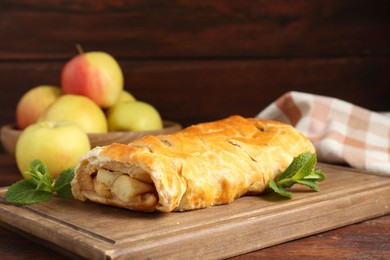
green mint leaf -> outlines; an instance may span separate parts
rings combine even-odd
[[[42,174],[47,173],[48,173],[48,170],[46,166],[42,161],[38,160],[34,160],[30,162],[30,168],[42,173]]]
[[[315,155],[310,153],[310,156],[305,157],[305,161],[299,162],[301,163],[301,167],[300,168],[295,174],[293,177],[294,180],[298,180],[302,179],[306,176],[310,175],[314,168],[317,162],[317,159]]]
[[[40,180],[38,181],[36,189],[39,190],[48,192],[52,192],[52,186],[51,188],[52,180],[52,179],[50,175],[44,174]]]
[[[306,180],[297,180],[297,184],[298,183],[302,185],[307,186],[315,191],[319,192],[317,191],[319,191],[318,184],[316,181]]]
[[[52,192],[52,186],[51,186],[53,181],[51,176],[46,166],[42,161],[38,160],[33,160],[30,164],[30,169],[24,173],[31,175],[30,176],[32,177],[32,181],[37,184],[36,185],[36,189],[39,190],[48,192]]]
[[[282,179],[292,178],[295,174],[301,170],[301,169],[306,163],[308,160],[309,162],[312,157],[312,154],[309,152],[304,152],[306,153],[302,153],[293,159],[293,160],[286,170],[278,177],[278,180],[284,180]]]
[[[315,155],[309,152],[308,152],[301,154],[295,158],[294,159],[292,163],[289,165],[292,165],[295,172],[291,178],[294,180],[298,180],[310,174],[314,167],[317,161]]]
[[[53,180],[45,164],[39,160],[35,160],[30,163],[30,169],[25,173],[30,175],[31,177],[15,183],[9,187],[4,197],[7,202],[21,204],[30,204],[42,202],[50,200],[54,191],[60,197],[65,197],[67,198],[72,197],[71,186],[70,184],[74,177],[74,170],[73,168],[65,170],[60,174],[53,186]]]
[[[44,174],[48,172],[48,170],[46,166],[39,160],[33,160],[30,164],[30,169],[24,173],[28,174],[35,180],[39,183],[41,180]]]
[[[70,184],[74,177],[74,168],[72,168],[62,171],[56,180],[53,189],[54,187],[54,189],[59,197],[67,198],[71,198],[73,197],[71,189],[71,184]]]
[[[286,178],[288,179],[284,179],[277,182],[278,184],[278,186],[285,188],[289,188],[293,186],[296,182],[295,180],[291,178]]]
[[[300,184],[309,187],[315,191],[319,191],[318,183],[326,179],[326,175],[320,170],[313,169],[317,162],[316,154],[309,152],[305,152],[295,157],[291,163],[284,172],[280,174],[278,178],[269,182],[269,187],[274,190],[278,194],[291,198],[292,197],[292,193],[286,190],[296,184]]]
[[[9,187],[6,193],[4,198],[7,202],[21,204],[30,204],[42,202],[50,200],[52,196],[50,192],[39,190],[36,189],[36,183],[30,179],[25,179],[15,183]]]
[[[286,189],[280,186],[278,186],[274,180],[270,180],[269,185],[269,187],[273,190],[278,194],[285,197],[292,198],[293,195],[292,192],[287,191]]]
[[[320,182],[326,180],[326,175],[320,170],[315,170],[313,171],[308,175],[303,178],[305,179],[316,180]]]

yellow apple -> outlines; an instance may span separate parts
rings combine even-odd
[[[92,100],[102,108],[108,108],[114,105],[123,89],[124,82],[123,73],[119,64],[112,56],[104,52],[86,52],[76,56],[66,63],[62,70],[61,77],[61,83],[63,91],[67,94],[74,94],[86,96]]]
[[[49,171],[53,178],[56,178],[62,171],[71,167],[75,167],[78,162],[81,155],[82,155],[91,149],[89,138],[85,132],[75,123],[64,121],[42,121],[29,126],[24,130],[22,132],[16,144],[16,150],[15,155],[18,168],[24,177],[28,176],[24,174],[30,167],[30,162],[33,160],[40,160],[47,165]]]
[[[163,126],[161,117],[158,111],[151,105],[147,103],[140,101],[126,101],[113,106],[108,112],[108,119],[109,131],[144,131],[161,129]]]
[[[117,100],[114,105],[127,101],[135,101],[136,99],[129,91],[125,90],[123,90],[119,96]]]
[[[42,113],[46,110],[48,106],[52,104],[57,98],[63,94],[62,90],[59,87],[47,85],[42,85],[33,88],[26,92],[17,103],[16,114],[16,120],[18,128],[22,130],[28,126],[32,124],[37,122]]]
[[[107,123],[107,119],[102,109],[93,102],[93,101],[86,97],[77,95],[64,94],[60,97],[54,102],[50,105],[40,118],[39,121],[50,120],[70,121],[76,123],[87,133],[103,133],[107,132],[108,128]]]

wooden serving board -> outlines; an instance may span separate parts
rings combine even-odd
[[[323,164],[317,166],[327,173],[328,179],[320,185],[321,192],[313,192],[301,187],[294,188],[295,194],[294,199],[283,199],[271,193],[260,196],[244,197],[226,205],[188,212],[159,214],[155,213],[139,213],[128,210],[87,202],[56,198],[49,202],[26,206],[17,206],[5,203],[3,199],[6,188],[0,188],[0,224],[25,235],[30,238],[71,256],[79,256],[96,259],[137,258],[182,258],[195,258],[210,259],[230,257],[332,229],[390,213],[390,178],[371,174],[356,170]]]

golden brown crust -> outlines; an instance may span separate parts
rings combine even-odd
[[[107,204],[143,211],[152,211],[156,210],[164,212],[198,209],[231,202],[235,199],[246,194],[258,194],[264,191],[270,180],[285,170],[295,156],[306,151],[314,152],[314,147],[306,137],[289,125],[273,121],[252,118],[246,119],[239,116],[232,116],[222,120],[190,126],[175,134],[155,136],[146,136],[134,141],[128,145],[118,144],[95,148],[84,156],[76,170],[76,177],[72,184],[74,196],[82,200],[87,199]],[[134,203],[124,203],[115,198],[96,198],[92,184],[93,174],[99,167],[128,174],[132,178],[154,184],[156,198],[155,203],[143,203],[135,199]]]

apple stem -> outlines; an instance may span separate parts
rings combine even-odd
[[[81,45],[80,44],[76,44],[76,48],[79,53],[79,54],[83,54],[84,52],[84,51]]]

